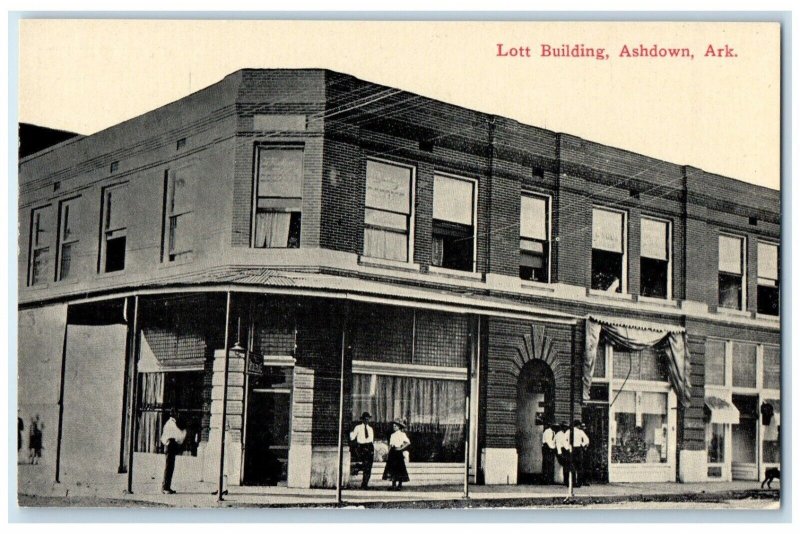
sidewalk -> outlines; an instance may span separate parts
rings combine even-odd
[[[297,488],[232,486],[222,502],[215,496],[216,485],[211,483],[194,484],[190,487],[175,483],[175,495],[163,495],[157,483],[135,485],[133,494],[126,494],[123,485],[116,484],[71,486],[41,481],[20,487],[20,493],[48,498],[48,505],[58,506],[59,499],[64,499],[65,504],[89,506],[160,506],[188,508],[253,507],[294,507],[303,506],[322,507],[351,506],[371,508],[398,507],[411,508],[514,507],[544,507],[563,504],[568,491],[562,486],[470,486],[468,499],[464,498],[462,485],[404,487],[402,491],[390,491],[383,485],[370,490],[346,489],[342,490],[342,505],[336,504],[336,491],[331,489],[301,489]],[[602,504],[625,502],[653,502],[719,502],[742,499],[760,499],[777,503],[780,496],[780,482],[774,482],[771,490],[761,489],[758,482],[669,483],[619,483],[587,486],[576,488],[571,502],[577,505]],[[101,501],[114,499],[104,505]],[[36,499],[30,499],[35,507]]]

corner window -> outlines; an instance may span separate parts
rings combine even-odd
[[[621,293],[626,292],[626,250],[625,217],[624,212],[593,208],[592,239],[591,288],[612,293]]]
[[[253,248],[296,248],[300,247],[303,170],[303,149],[299,147],[258,147],[257,154],[256,189],[253,228]]]
[[[669,222],[643,217],[640,224],[641,232],[640,277],[641,281],[640,290],[640,296],[669,299],[671,291],[671,239]]]
[[[435,175],[432,230],[432,265],[450,269],[473,272],[475,263],[475,220],[476,182],[469,179]]]
[[[126,247],[128,216],[129,212],[128,205],[128,183],[107,187],[103,194],[103,208],[101,246],[100,272],[112,272],[124,270],[125,266]]]
[[[28,285],[35,285],[46,280],[48,270],[50,263],[50,249],[53,229],[52,212],[51,206],[34,209],[31,213],[30,247],[29,252],[28,279]]]
[[[364,256],[402,261],[410,261],[410,237],[412,201],[413,168],[369,160],[367,164],[366,192],[364,222]]]
[[[757,271],[757,312],[761,314],[770,315],[779,315],[779,249],[778,245],[774,244],[759,242],[757,246],[757,258],[758,262]]]
[[[549,198],[525,194],[521,198],[520,221],[520,279],[545,282],[550,282],[549,269],[550,239]]]
[[[164,235],[164,261],[173,261],[190,256],[193,248],[193,234],[194,230],[193,223],[194,198],[194,181],[189,168],[166,171],[165,190],[166,205],[165,210]]]
[[[72,261],[77,247],[78,239],[77,229],[78,213],[77,209],[78,198],[62,201],[60,205],[59,214],[58,257],[56,279],[60,281],[69,278],[72,265]]]
[[[744,263],[744,239],[739,237],[720,235],[719,240],[718,287],[719,307],[740,310],[744,308],[744,287],[743,283]]]

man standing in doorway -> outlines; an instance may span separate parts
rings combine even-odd
[[[361,489],[367,489],[373,464],[374,456],[374,431],[369,424],[371,416],[368,412],[363,412],[361,416],[361,423],[356,426],[350,434],[350,440],[356,442],[357,459],[360,463],[362,468],[362,478]]]
[[[170,412],[170,417],[162,429],[161,442],[164,445],[166,457],[162,486],[162,493],[167,494],[174,494],[175,492],[171,487],[173,474],[175,465],[175,458],[179,454],[186,435],[186,431],[179,428],[177,421],[178,413],[176,409],[172,408]]]
[[[579,419],[573,422],[573,471],[575,479],[574,487],[581,487],[585,482],[584,478],[586,473],[585,466],[586,457],[588,453],[589,439],[584,430],[585,426]]]
[[[552,484],[554,477],[554,460],[556,451],[555,434],[555,426],[552,421],[547,421],[544,426],[542,438],[542,465],[543,481],[548,484]]]

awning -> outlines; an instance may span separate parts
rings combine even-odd
[[[622,318],[612,318],[589,315],[586,320],[586,338],[583,371],[583,399],[589,400],[591,386],[601,333],[604,332],[607,340],[615,346],[631,351],[639,351],[667,341],[668,368],[670,382],[676,393],[681,404],[685,407],[689,406],[691,401],[690,368],[690,357],[687,346],[685,329],[679,326],[666,325]]]
[[[738,424],[740,419],[740,414],[737,408],[723,399],[713,396],[707,396],[705,399],[705,403],[711,413],[710,422],[718,424]]]

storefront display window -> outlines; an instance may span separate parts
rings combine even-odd
[[[668,456],[667,411],[667,393],[623,391],[617,397],[612,407],[614,414],[612,433],[612,463],[666,463]]]
[[[367,411],[372,415],[372,425],[376,433],[375,461],[385,461],[388,450],[388,440],[391,433],[391,421],[398,418],[407,420],[408,424],[406,431],[411,441],[410,462],[464,462],[465,405],[465,383],[457,380],[446,380],[358,373],[353,375],[352,404],[352,422],[357,423],[362,412]]]
[[[763,440],[762,459],[764,463],[780,463],[780,403],[778,400],[768,399],[762,402],[761,417]]]
[[[201,430],[202,413],[203,371],[183,371],[181,372],[156,372],[140,373],[140,397],[135,452],[162,453],[164,448],[160,441],[161,432],[169,417],[170,409],[175,408],[179,411],[178,426],[186,431],[186,439],[183,445],[182,454],[196,456]]]
[[[708,455],[707,458],[708,463],[725,463],[725,438],[724,425],[716,423],[708,423],[706,426],[706,446]]]

